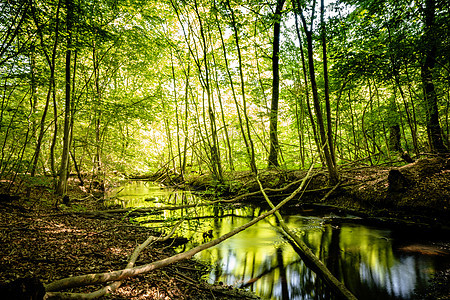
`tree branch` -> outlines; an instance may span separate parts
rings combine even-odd
[[[308,247],[296,234],[291,231],[284,221],[280,213],[276,210],[274,213],[278,220],[282,229],[282,233],[297,246],[299,250],[299,254],[302,258],[306,265],[308,266],[322,278],[336,293],[338,295],[344,299],[353,300],[358,300],[345,286],[342,282],[340,282],[314,254]],[[263,187],[257,175],[256,179],[260,187],[260,189],[266,201],[273,210],[274,206],[264,191]],[[325,196],[328,196],[340,184],[338,184]],[[312,169],[312,164],[308,172],[308,175]],[[309,176],[307,175],[305,178]]]

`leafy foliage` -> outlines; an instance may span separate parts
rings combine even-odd
[[[105,172],[118,171],[125,174],[164,170],[181,174],[214,171],[217,165],[225,171],[248,169],[248,149],[240,129],[248,125],[248,136],[253,142],[257,167],[265,167],[269,146],[269,116],[272,84],[271,63],[275,1],[130,1],[81,1],[75,1],[74,13],[71,110],[71,170],[75,172],[74,161],[81,175],[104,176]],[[418,153],[430,151],[429,114],[423,91],[423,77],[421,71],[428,45],[424,39],[425,32],[437,42],[432,79],[436,90],[438,114],[444,143],[449,144],[449,46],[449,11],[443,0],[435,2],[435,25],[430,33],[425,31],[425,16],[421,3],[406,1],[341,0],[326,6],[326,35],[333,134],[338,164],[378,154],[382,160],[394,159],[397,154],[389,145],[391,127],[399,126],[402,149]],[[67,9],[63,1],[14,1],[1,2],[0,30],[1,110],[0,119],[1,177],[14,179],[18,173],[31,172],[37,152],[37,172],[47,174],[62,151],[62,122],[64,107],[64,71]],[[309,163],[319,150],[313,117],[317,113],[311,105],[310,84],[302,72],[309,67],[302,62],[302,52],[306,56],[306,43],[303,31],[294,20],[299,9],[288,1],[281,10],[280,91],[278,126],[281,168],[299,168]],[[306,22],[312,30],[316,74],[323,74],[323,60],[317,16],[319,12],[312,2],[296,1],[307,14]],[[317,75],[319,99],[323,102],[325,91],[323,77]],[[245,112],[249,119],[237,117]],[[38,143],[41,129],[43,133],[42,142]],[[50,75],[54,68],[54,81]]]

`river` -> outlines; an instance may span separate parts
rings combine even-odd
[[[422,292],[435,272],[449,268],[450,264],[449,240],[444,241],[430,240],[410,232],[401,232],[388,228],[365,225],[360,218],[331,209],[319,209],[308,208],[301,210],[287,210],[282,212],[285,221],[327,266],[333,274],[347,286],[358,299],[415,299],[415,290]],[[299,256],[278,230],[276,217],[271,216],[214,247],[197,254],[195,258],[213,267],[206,278],[209,283],[221,283],[250,290],[265,299],[332,299],[330,292],[319,278],[303,264]],[[181,218],[186,219],[177,234],[189,239],[189,243],[178,248],[178,251],[185,251],[206,241],[220,236],[264,213],[265,209],[253,206],[239,207],[230,204],[225,206],[203,206],[180,210],[165,211],[158,214],[134,219],[136,221],[155,228],[166,228]],[[110,192],[110,196],[117,194],[117,198],[108,203],[125,207],[146,207],[193,204],[205,201],[189,192],[163,188],[153,183],[142,181],[131,181]]]

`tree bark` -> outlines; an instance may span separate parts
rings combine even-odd
[[[44,49],[45,56],[50,69],[50,81],[47,94],[46,101],[41,119],[39,133],[34,154],[34,156],[30,174],[31,178],[35,176],[40,155],[41,149],[42,144],[45,132],[45,122],[48,111],[51,96],[53,87],[54,87],[55,75],[56,55],[59,38],[59,25],[60,23],[59,16],[61,4],[61,0],[59,0],[57,5],[56,12],[55,37],[54,43],[53,45],[51,58]],[[45,48],[44,41],[44,37],[42,31],[39,31],[42,46]],[[34,20],[37,26],[39,27],[37,17]]]
[[[214,102],[212,98],[212,91],[210,81],[209,63],[207,59],[207,54],[208,50],[205,35],[205,30],[203,24],[202,19],[199,12],[198,5],[196,0],[194,0],[194,4],[195,12],[198,18],[200,34],[202,43],[203,59],[205,70],[205,75],[202,81],[207,94],[208,108],[208,118],[209,116],[212,143],[208,143],[209,145],[211,158],[212,172],[214,176],[219,182],[223,182],[222,168],[220,156],[220,151],[218,141]],[[199,72],[201,75],[200,65],[199,67]]]
[[[303,76],[306,99],[307,110],[308,112],[308,116],[310,120],[313,133],[314,142],[318,150],[320,147],[320,143],[318,139],[317,128],[313,115],[310,102],[310,97],[308,85],[308,81],[307,68],[306,64],[305,59],[300,31],[298,24],[298,18],[296,13],[295,15],[295,21],[296,31],[299,42],[302,65]],[[318,151],[321,163],[324,163],[323,155],[321,151]],[[295,6],[295,2],[294,3]]]
[[[273,76],[272,85],[272,97],[270,114],[269,137],[270,144],[268,160],[268,167],[279,167],[278,157],[279,147],[277,127],[278,117],[279,95],[279,59],[280,41],[281,21],[282,17],[281,13],[285,0],[277,0],[275,12],[273,17],[274,21],[273,51],[272,54],[272,72]]]
[[[320,9],[321,21],[320,20],[321,28],[321,36],[323,60],[323,68],[325,103],[326,110],[327,128],[327,140],[331,159],[334,165],[336,165],[335,153],[333,141],[332,126],[331,107],[329,93],[329,87],[328,64],[327,58],[326,35],[326,31],[324,17],[324,0],[321,0],[321,5]]]
[[[57,193],[61,195],[65,194],[67,190],[67,184],[69,168],[69,154],[71,130],[70,126],[71,110],[71,71],[72,35],[73,13],[73,5],[72,0],[66,0],[67,18],[66,27],[67,37],[67,41],[65,73],[65,102],[64,125],[63,148],[62,150],[61,165],[59,172],[59,180],[57,189]]]
[[[319,131],[322,149],[318,149],[319,151],[323,151],[325,158],[327,167],[329,174],[329,181],[331,185],[335,184],[339,181],[339,177],[336,166],[333,162],[332,154],[330,149],[333,145],[329,145],[325,128],[324,120],[320,103],[319,98],[315,74],[314,57],[312,34],[311,30],[309,30],[301,6],[300,1],[297,1],[297,7],[299,11],[303,26],[306,36],[307,43],[308,57],[308,62],[311,86],[313,94],[313,100],[315,112],[317,119],[317,123],[319,127]]]
[[[249,157],[251,170],[255,174],[257,174],[257,168],[255,158],[255,151],[251,135],[249,119],[247,113],[247,105],[245,95],[245,83],[244,79],[242,58],[239,40],[239,34],[235,17],[234,11],[231,6],[229,0],[227,0],[227,5],[231,14],[231,21],[237,50],[239,65],[239,73],[241,81],[241,88],[243,111],[244,117],[246,130],[246,134],[244,131],[242,120],[240,120],[240,125],[246,146],[246,149]],[[236,102],[236,108],[239,112],[239,106]]]

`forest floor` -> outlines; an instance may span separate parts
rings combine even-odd
[[[63,278],[72,276],[113,271],[123,269],[134,249],[151,235],[157,236],[161,234],[148,228],[131,224],[124,218],[110,218],[106,219],[92,218],[69,212],[97,211],[103,208],[101,200],[85,193],[77,185],[72,185],[68,193],[71,200],[68,206],[61,205],[56,209],[55,202],[61,200],[45,187],[34,187],[27,198],[25,192],[11,202],[3,193],[0,203],[0,283],[10,283],[19,278],[37,278],[44,284]],[[209,267],[195,260],[188,260],[179,262],[137,277],[125,281],[116,291],[101,299],[257,299],[257,297],[242,290],[233,289],[227,286],[207,284],[203,276],[208,273]],[[174,246],[169,242],[157,242],[149,245],[139,256],[136,265],[142,265],[175,255]],[[91,292],[103,286],[80,288],[68,292]],[[0,298],[6,300],[5,295],[0,293]],[[14,295],[11,300],[17,299]]]
[[[44,284],[65,277],[122,269],[135,248],[150,235],[160,235],[151,229],[130,224],[125,217],[100,219],[70,212],[94,211],[104,209],[100,193],[88,193],[76,184],[72,184],[69,191],[70,201],[68,205],[55,205],[60,199],[45,186],[33,187],[30,194],[19,190],[17,199],[6,196],[1,189],[6,185],[4,181],[0,186],[0,282],[7,283],[19,278],[38,277]],[[450,228],[450,164],[448,158],[423,160],[405,166],[367,167],[363,166],[341,169],[341,183],[324,201],[323,197],[329,192],[326,170],[317,170],[307,186],[308,190],[300,198],[292,200],[292,206],[300,208],[304,205],[332,205],[373,219],[404,224],[411,226],[413,234],[420,228],[427,232],[440,234]],[[209,268],[194,259],[177,263],[125,281],[119,289],[103,299],[252,299],[252,295],[226,286],[206,284],[204,277]],[[204,190],[213,187],[221,189],[221,196],[229,197],[257,191],[257,185],[249,172],[229,174],[228,185],[218,186],[208,175],[191,177],[188,183],[190,187]],[[303,178],[306,172],[271,170],[260,173],[264,187],[276,189]],[[141,253],[135,265],[141,265],[174,255],[173,245],[166,242],[152,244]],[[424,299],[450,299],[450,269],[434,278],[427,295],[422,295]],[[268,192],[270,197],[275,201],[289,195],[291,188],[276,192]],[[254,195],[242,200],[248,202],[261,202],[261,196]],[[392,170],[397,170],[403,175],[398,178]],[[80,288],[77,292],[86,292],[87,288]]]

